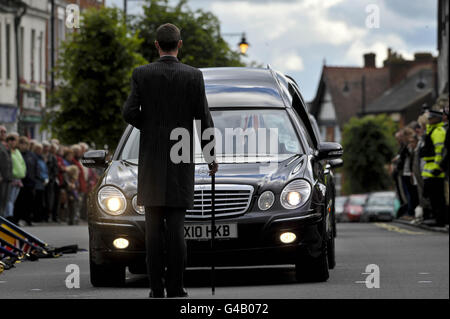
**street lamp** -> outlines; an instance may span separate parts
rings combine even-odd
[[[224,36],[239,36],[241,37],[241,41],[238,44],[241,54],[246,54],[247,50],[248,50],[249,44],[246,40],[246,36],[244,31],[243,33],[225,33],[221,35]]]
[[[249,45],[246,40],[245,33],[243,33],[241,41],[239,44],[239,47],[242,54],[245,54],[247,52]]]

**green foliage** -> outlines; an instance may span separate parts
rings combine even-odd
[[[344,148],[344,165],[343,169],[345,174],[344,191],[346,194],[355,193],[362,193],[388,189],[391,185],[391,179],[387,171],[386,167],[395,154],[396,148],[396,141],[394,135],[396,129],[396,125],[388,116],[384,115],[374,116],[370,115],[359,119],[354,117],[344,126],[342,143]]]
[[[139,31],[139,35],[143,40],[140,53],[148,60],[152,62],[158,59],[159,55],[154,43],[156,39],[156,30],[161,25],[169,22],[180,28],[183,42],[183,46],[179,51],[179,59],[184,63],[199,68],[203,67],[246,66],[241,60],[241,55],[235,50],[231,50],[220,34],[220,23],[217,17],[210,12],[206,12],[200,9],[193,11],[187,6],[187,0],[180,0],[178,4],[174,7],[168,7],[168,0],[146,0],[144,7],[144,16],[136,19],[132,26],[134,30]]]
[[[137,36],[128,34],[126,26],[122,23],[123,17],[119,9],[103,8],[99,10],[92,9],[85,12],[79,29],[71,34],[68,39],[63,45],[56,69],[57,89],[51,99],[51,105],[57,106],[49,109],[45,119],[46,128],[51,128],[52,134],[67,144],[76,143],[82,140],[90,143],[94,142],[96,146],[102,148],[106,143],[111,148],[115,147],[121,135],[126,124],[121,115],[121,109],[129,93],[131,74],[134,68],[148,62],[138,52],[141,41]]]

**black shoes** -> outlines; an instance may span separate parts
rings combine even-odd
[[[182,289],[181,290],[174,292],[167,293],[167,297],[170,298],[184,298],[188,297],[188,294],[186,290]],[[164,291],[165,290],[151,290],[149,294],[149,297],[152,298],[164,298],[166,297]]]
[[[186,290],[184,289],[182,289],[175,292],[168,292],[167,297],[170,298],[184,298],[188,297],[188,294]]]
[[[149,297],[152,298],[164,298],[165,296],[164,289],[160,290],[159,289],[157,290],[151,290],[149,294]]]

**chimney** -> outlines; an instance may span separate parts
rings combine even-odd
[[[376,57],[375,53],[366,53],[368,54],[364,54],[364,67],[367,68],[376,68],[376,62],[375,64],[376,58]]]
[[[416,62],[431,62],[433,61],[433,57],[431,53],[425,52],[418,52],[420,53],[415,53],[414,56]]]

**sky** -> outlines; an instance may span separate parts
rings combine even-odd
[[[265,66],[269,64],[275,69],[292,76],[298,83],[306,101],[312,100],[316,92],[323,64],[337,66],[363,66],[363,54],[370,52],[375,53],[377,66],[381,67],[389,46],[404,57],[412,60],[415,52],[429,52],[437,56],[437,0],[249,0],[245,1],[229,0],[188,0],[188,6],[194,10],[200,8],[216,15],[221,20],[221,33],[246,33],[247,41],[250,45],[244,62],[255,61]],[[130,0],[128,4],[128,13],[133,14],[142,14],[143,1]],[[240,37],[223,37],[236,51]],[[123,0],[105,0],[106,5],[123,8]],[[178,0],[170,0],[169,4],[177,4]]]

